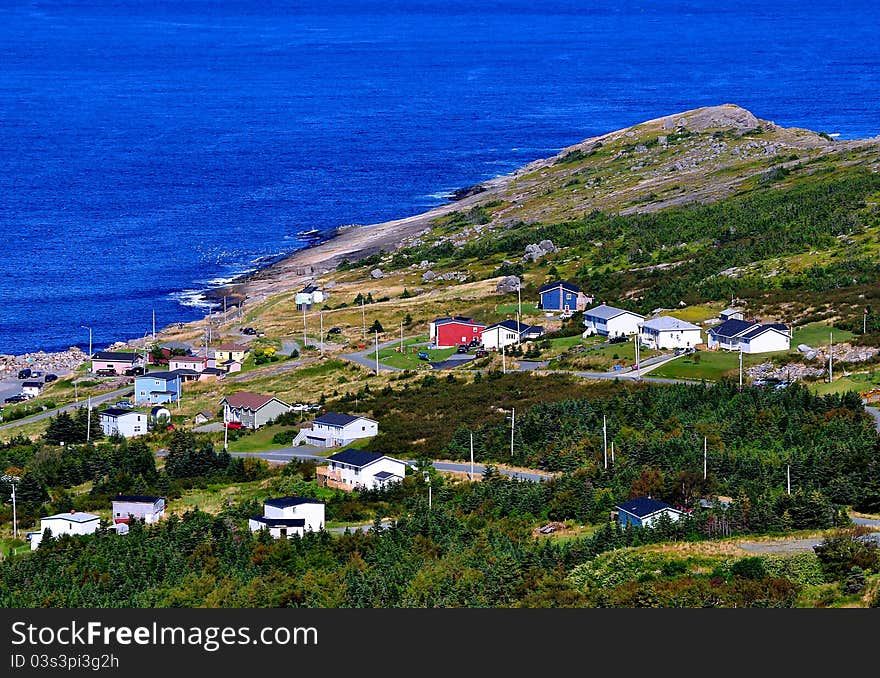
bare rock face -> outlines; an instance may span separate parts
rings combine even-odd
[[[370,274],[371,278],[376,279],[382,278],[384,277],[384,273],[378,268],[374,269],[370,272]]]
[[[543,240],[539,243],[526,245],[525,252],[523,259],[528,262],[532,262],[536,261],[547,254],[558,252],[559,250],[553,243],[551,240]]]
[[[520,278],[516,276],[506,276],[496,284],[496,293],[507,293],[516,292],[521,283]]]
[[[431,270],[429,270],[422,274],[421,279],[424,284],[433,280],[437,277]]]

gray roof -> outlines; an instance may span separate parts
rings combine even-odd
[[[166,381],[173,381],[178,379],[179,375],[175,372],[149,372],[144,375],[136,377],[137,380],[142,379],[156,379]]]
[[[53,519],[64,520],[80,523],[90,522],[94,520],[99,520],[99,516],[92,513],[68,512],[66,513],[62,513],[42,518],[42,520],[55,520]]]
[[[669,316],[660,316],[641,323],[642,327],[655,330],[699,330],[699,327],[691,323]]]
[[[374,477],[379,480],[385,480],[389,478],[396,477],[401,477],[387,471],[381,471],[383,472],[376,473]]]
[[[735,314],[739,313],[743,313],[743,311],[739,309],[729,308],[722,310],[719,315],[721,316]]]
[[[585,319],[588,317],[596,318],[604,320],[608,320],[623,314],[626,313],[630,313],[644,319],[642,315],[623,309],[616,308],[605,304],[602,304],[584,312]]]

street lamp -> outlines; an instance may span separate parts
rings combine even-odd
[[[432,506],[432,488],[430,474],[426,469],[423,473],[423,476],[428,486],[428,496],[429,510]]]
[[[1,477],[3,481],[10,483],[12,490],[11,496],[13,511],[13,537],[17,540],[17,525],[16,502],[16,483],[20,481],[20,478],[12,475],[5,474]]]

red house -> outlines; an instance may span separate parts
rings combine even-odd
[[[453,317],[438,318],[430,323],[430,339],[439,348],[455,347],[461,344],[469,344],[475,340],[482,342],[482,333],[487,325],[477,322],[471,318],[457,316]]]

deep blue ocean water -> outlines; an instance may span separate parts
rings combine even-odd
[[[239,0],[23,2],[0,0],[0,305],[0,354],[87,345],[91,325],[95,349],[149,332],[154,309],[158,326],[204,317],[197,292],[304,244],[300,232],[408,216],[444,202],[449,191],[507,172],[589,136],[694,107],[732,102],[785,126],[801,126],[850,138],[880,135],[880,3],[870,0],[830,3],[796,1],[546,0],[243,2]]]

